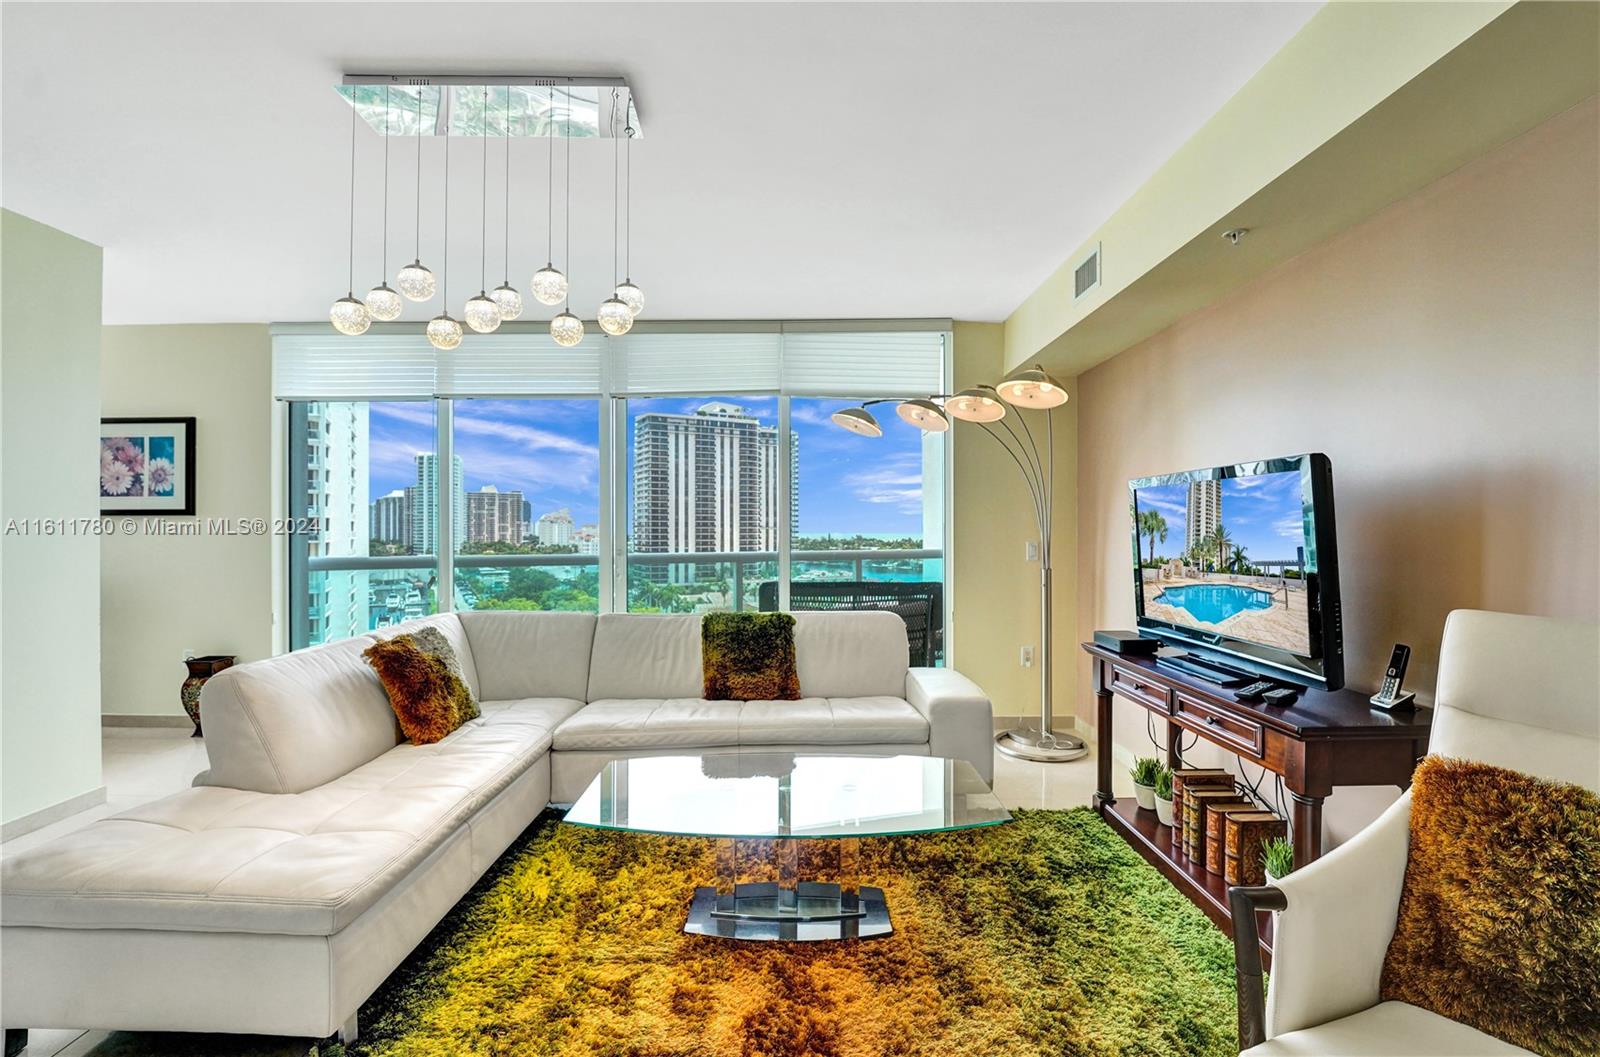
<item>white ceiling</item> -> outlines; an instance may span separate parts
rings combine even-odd
[[[636,88],[646,138],[634,146],[633,276],[647,294],[646,319],[948,316],[991,321],[1003,318],[1316,11],[1316,3],[899,4],[4,4],[0,198],[5,206],[105,247],[104,319],[109,323],[317,320],[346,288],[349,111],[332,89],[344,72],[620,74]],[[573,310],[587,317],[610,290],[611,144],[584,140],[574,153]],[[512,279],[521,288],[544,259],[544,141],[521,141],[513,152]],[[479,144],[458,138],[452,158],[451,308],[478,290]],[[358,142],[357,294],[376,283],[379,271],[382,139],[364,128]],[[396,141],[391,162],[389,275],[411,258],[414,186],[411,143]],[[439,157],[433,140],[424,171],[423,260],[440,271]],[[500,256],[498,169],[491,152],[490,255]],[[408,308],[406,319],[434,315],[438,302]]]

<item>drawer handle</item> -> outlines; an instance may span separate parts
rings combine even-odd
[[[1216,725],[1218,721],[1215,717],[1209,715],[1204,717],[1205,722],[1209,725]]]

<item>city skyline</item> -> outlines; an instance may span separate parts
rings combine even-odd
[[[1220,523],[1226,528],[1235,546],[1244,548],[1250,558],[1260,561],[1294,559],[1297,547],[1304,546],[1304,529],[1300,475],[1296,472],[1283,472],[1220,480]],[[1135,497],[1140,510],[1150,509],[1161,513],[1167,524],[1167,539],[1155,545],[1157,555],[1180,556],[1188,546],[1186,526],[1190,487],[1187,481],[1138,489]],[[1141,536],[1140,553],[1147,557],[1150,549],[1149,537]]]
[[[599,523],[599,409],[595,400],[457,400],[453,409],[453,454],[461,458],[466,493],[492,486],[502,492],[520,491],[533,510],[530,524],[543,514],[566,507],[577,525]],[[868,440],[839,430],[828,417],[850,401],[796,397],[791,400],[791,427],[798,439],[800,490],[797,532],[801,535],[855,535],[912,538],[924,537],[923,469],[925,440],[921,431],[890,417],[880,438]],[[369,504],[395,490],[416,485],[416,455],[434,452],[435,418],[432,402],[371,402],[369,414],[370,443]],[[651,413],[691,415],[707,402],[728,402],[743,408],[766,426],[777,426],[777,398],[772,396],[696,397],[629,400],[627,481],[632,481],[637,417]]]

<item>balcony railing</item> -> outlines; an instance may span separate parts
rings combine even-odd
[[[754,607],[752,598],[747,597],[746,585],[747,575],[753,583],[776,578],[777,550],[760,551],[630,552],[626,558],[630,571],[671,566],[730,566],[728,600],[736,611]],[[826,579],[868,581],[874,578],[867,566],[883,562],[943,560],[943,549],[861,549],[857,550],[796,550],[791,552],[791,575],[797,577],[817,569],[801,571],[799,566],[840,566],[842,575]],[[537,554],[533,553],[455,555],[453,565],[457,570],[599,566],[598,554]],[[377,556],[313,556],[307,559],[307,572],[411,570],[433,566],[434,555],[407,555]],[[771,565],[771,574],[753,573],[747,567]]]

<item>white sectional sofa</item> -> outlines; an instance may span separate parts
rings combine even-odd
[[[930,754],[970,760],[987,782],[992,778],[991,703],[974,683],[949,669],[909,669],[904,624],[890,612],[796,613],[801,702],[702,701],[699,617],[490,612],[440,615],[380,633],[434,624],[452,641],[484,715],[433,746],[405,744],[381,686],[361,656],[375,634],[235,667],[208,682],[201,703],[210,768],[186,791],[104,820],[6,860],[0,868],[0,1022],[8,1029],[83,1027],[354,1037],[357,1008],[547,804],[573,801],[607,760],[621,756],[743,749],[847,754]]]

